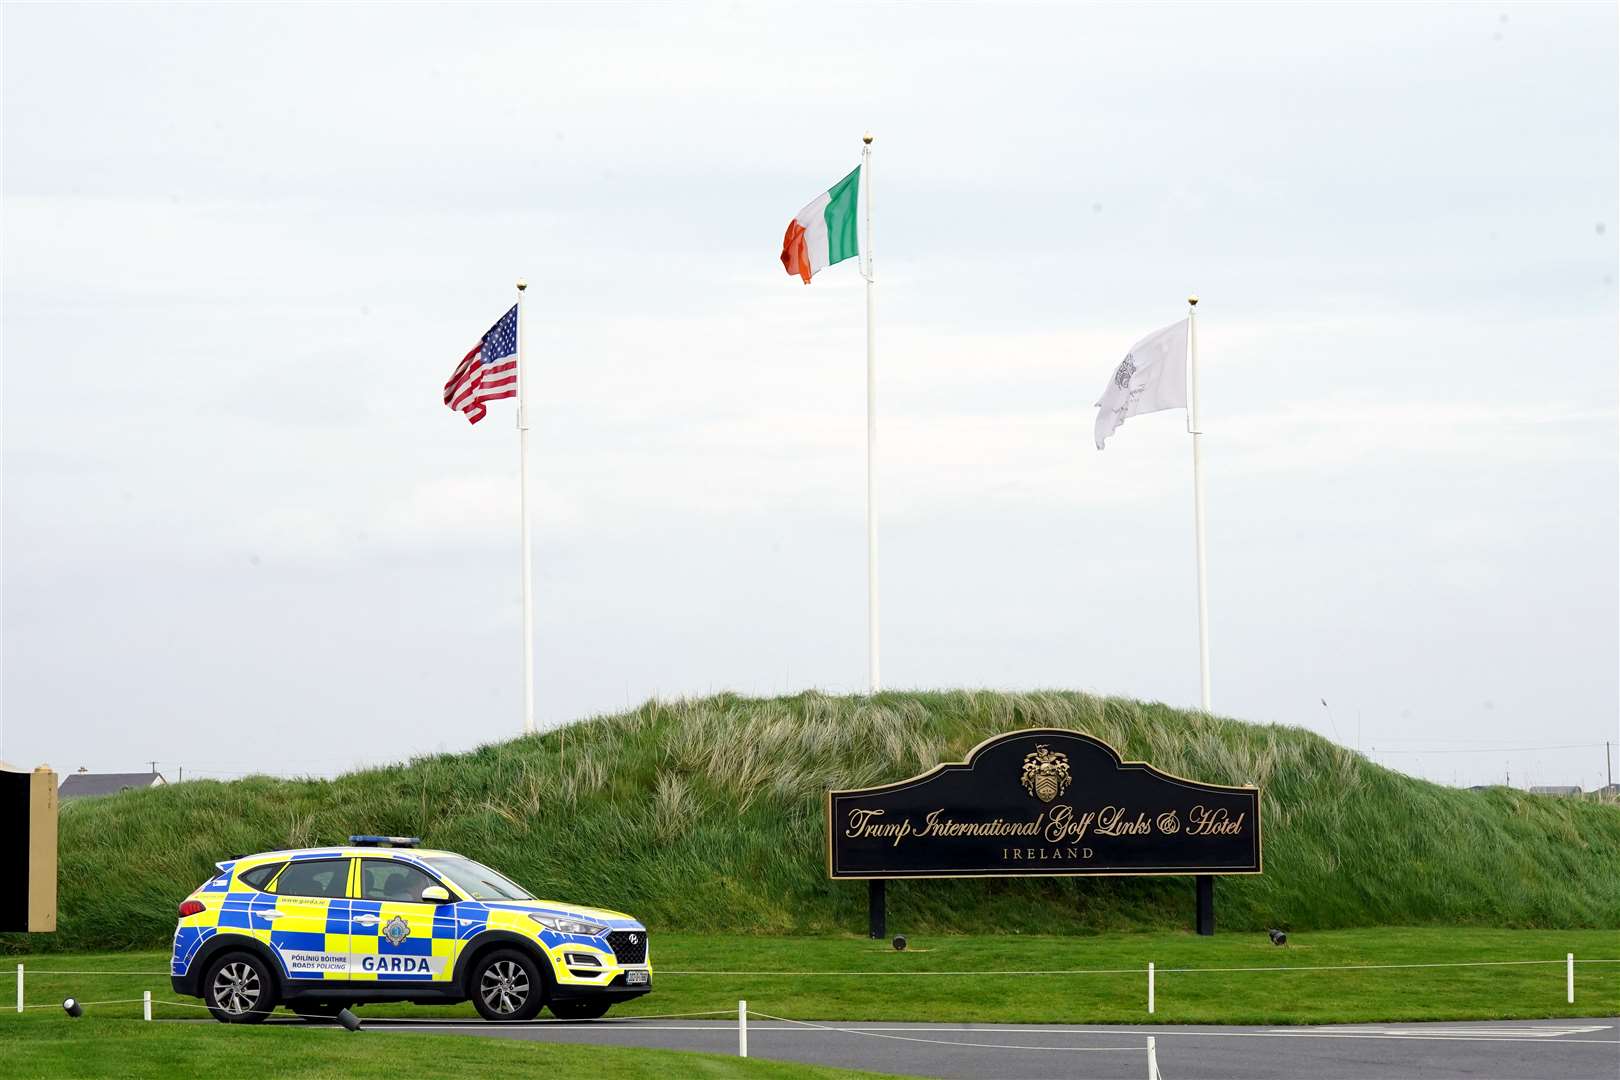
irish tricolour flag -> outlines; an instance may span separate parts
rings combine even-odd
[[[799,275],[808,284],[813,275],[826,267],[859,255],[857,221],[860,166],[799,211],[786,230],[781,259],[787,273]]]

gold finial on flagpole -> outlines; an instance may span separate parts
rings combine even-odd
[[[869,130],[863,134],[863,143],[870,146],[874,139],[873,135]]]
[[[1188,302],[1190,306],[1196,306],[1199,301],[1199,297],[1195,294],[1188,296]]]
[[[519,278],[516,282],[516,288],[520,291],[526,290],[528,282],[523,278]]]

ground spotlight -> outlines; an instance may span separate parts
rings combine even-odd
[[[908,943],[905,935],[898,935],[893,938],[892,944],[895,950],[902,951],[906,949]]]
[[[353,1012],[346,1008],[342,1008],[336,1015],[336,1020],[349,1031],[357,1031],[361,1030],[361,1021]]]
[[[68,1016],[76,1018],[82,1016],[83,1010],[81,1005],[77,999],[73,997],[68,997],[63,1001],[62,1006]]]
[[[1273,945],[1280,946],[1284,946],[1287,942],[1287,936],[1285,932],[1279,929],[1274,928],[1270,928],[1266,931]]]

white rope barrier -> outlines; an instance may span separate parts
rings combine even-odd
[[[1219,973],[1304,973],[1529,966],[1565,964],[1567,1003],[1575,1003],[1575,964],[1620,964],[1620,959],[1603,958],[1578,960],[1572,952],[1562,960],[1519,960],[1328,965],[1212,966],[1157,969],[1154,962],[1147,963],[1147,1013],[1156,1013],[1156,975],[1159,971],[1176,974]],[[663,975],[739,977],[880,977],[899,976],[928,977],[1050,976],[1140,974],[1141,968],[1113,968],[1109,969],[1068,969],[951,971],[900,971],[674,970],[659,972]],[[535,1019],[524,1021],[476,1021],[457,1018],[377,1017],[380,1022],[452,1025],[460,1023],[574,1024],[600,1022],[596,1020]],[[33,969],[31,975],[159,977],[170,973],[133,970],[111,971],[80,969]],[[143,1002],[144,1020],[151,1021],[153,1004],[207,1010],[208,1006],[176,1001],[154,1001],[149,990],[141,998],[79,1003],[86,1006]],[[611,1018],[609,1022],[725,1015],[728,1009]],[[25,1005],[25,964],[17,964],[17,1010],[61,1007],[56,1004]],[[747,1001],[738,1001],[739,1056],[747,1056]],[[822,1026],[761,1013],[763,1017],[814,1027]]]
[[[1143,1047],[1042,1046],[978,1043],[904,1036],[863,1027],[845,1027],[828,1025],[782,1017],[750,1009],[749,1014],[756,1017],[837,1033],[961,1048],[975,1048],[1044,1051],[1079,1052],[1083,1051],[1100,1052],[1119,1052],[1142,1053]]]
[[[813,976],[938,976],[975,977],[986,975],[1050,976],[1077,974],[1141,974],[1141,967],[1110,969],[991,970],[901,971],[855,970],[812,971],[778,970],[659,970],[659,977],[675,975],[741,977],[748,976],[790,977]]]
[[[574,1020],[550,1018],[537,1018],[529,1020],[487,1020],[480,1017],[460,1016],[437,1017],[361,1016],[364,1022],[389,1025],[416,1024],[447,1026],[470,1026],[485,1027],[493,1025],[519,1026],[570,1025],[577,1027],[589,1025],[605,1026],[630,1021],[701,1017],[730,1016],[735,1010],[727,1009],[625,1016],[602,1017],[590,1020]],[[205,1009],[210,1007],[186,1002],[154,1000],[154,1004],[171,1005],[184,1008]]]
[[[109,971],[50,969],[28,968],[28,975],[72,975],[117,976],[123,975],[153,977],[167,977],[171,975],[171,971],[139,971],[131,970]],[[19,974],[24,966],[19,964]]]
[[[145,998],[131,998],[84,1002],[77,1002],[82,1007],[134,1003],[141,1003]],[[25,1005],[25,1009],[59,1009],[63,1007],[61,1003],[54,1002],[50,1003]]]
[[[1285,965],[1269,967],[1198,967],[1161,969],[1162,972],[1175,973],[1219,972],[1307,972],[1445,968],[1536,965],[1559,964],[1564,961],[1552,960],[1520,960],[1509,961],[1441,962],[1382,964],[1338,965]]]
[[[211,1006],[185,1002],[154,999],[151,1004],[158,1005],[211,1011]],[[245,1013],[263,1013],[267,1016],[275,1012],[275,1005],[267,1009],[248,1009]]]
[[[745,977],[835,977],[867,976],[876,977],[973,977],[996,976],[1142,975],[1142,966],[1127,968],[1083,969],[900,971],[846,970],[815,971],[775,970],[660,970],[660,978],[675,975]],[[1565,960],[1516,960],[1508,961],[1434,962],[1382,964],[1253,966],[1247,967],[1201,967],[1157,968],[1158,973],[1312,972],[1537,965],[1561,965]],[[1620,963],[1620,959],[1575,960],[1576,964]]]
[[[1142,968],[1138,966],[1106,969],[1004,969],[916,971],[846,970],[809,971],[795,970],[659,970],[659,976],[795,977],[896,976],[980,977],[985,976],[1049,976],[1099,974],[1141,974]],[[1517,960],[1511,961],[1436,962],[1428,963],[1325,965],[1290,965],[1247,967],[1201,967],[1159,968],[1159,973],[1220,972],[1246,972],[1357,970],[1563,964],[1565,960]],[[27,968],[27,975],[125,976],[170,977],[171,971],[123,970],[119,971]],[[1620,959],[1576,959],[1575,964],[1617,964]],[[24,965],[18,964],[20,977]]]

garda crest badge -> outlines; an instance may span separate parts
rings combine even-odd
[[[390,944],[397,947],[403,943],[410,935],[410,927],[402,916],[396,915],[383,926],[382,935]]]
[[[1031,795],[1049,803],[1064,793],[1071,781],[1071,777],[1066,754],[1050,751],[1046,745],[1038,744],[1035,751],[1025,756],[1022,772],[1022,784]]]
[[[1121,389],[1129,389],[1131,380],[1135,373],[1136,367],[1134,363],[1133,354],[1128,354],[1116,371],[1113,382]]]

